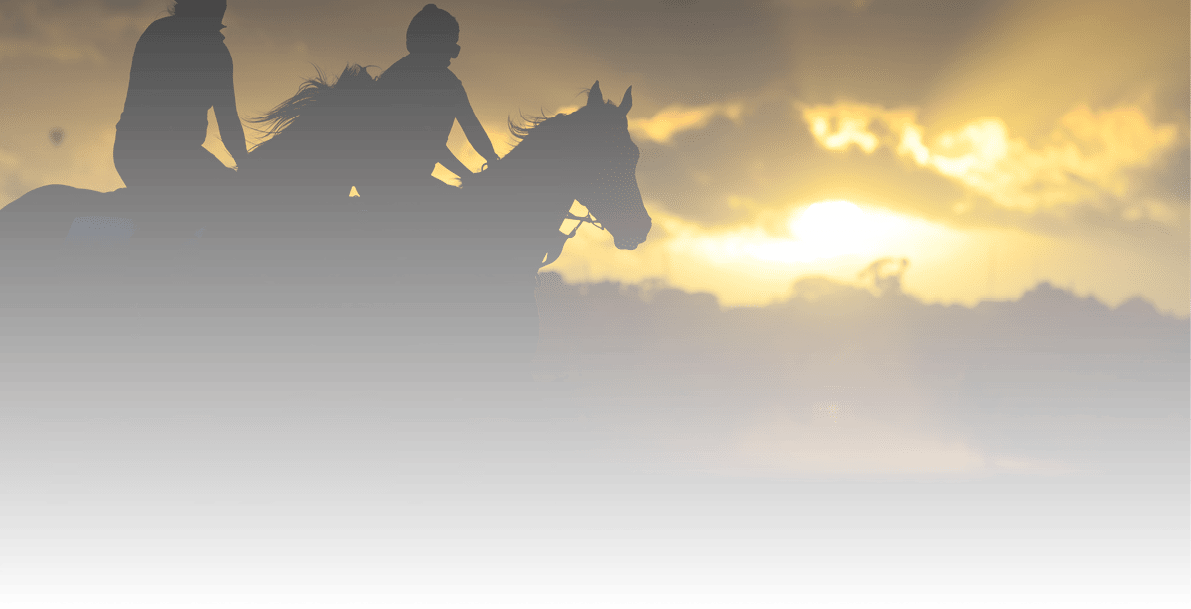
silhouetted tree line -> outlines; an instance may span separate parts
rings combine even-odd
[[[1134,298],[1113,309],[1091,296],[1083,298],[1043,281],[1011,302],[982,302],[976,306],[929,304],[900,291],[899,281],[873,273],[875,291],[816,275],[794,281],[789,296],[768,306],[723,308],[712,293],[688,293],[652,280],[633,285],[607,281],[568,285],[559,273],[547,272],[537,295],[542,327],[535,368],[539,380],[608,378],[689,383],[703,387],[711,403],[738,403],[752,409],[767,402],[782,403],[796,417],[808,418],[810,404],[832,399],[854,399],[859,404],[880,404],[874,415],[895,418],[913,402],[938,415],[1096,415],[1126,417],[1168,416],[1174,410],[1185,416],[1189,399],[1189,321],[1162,315],[1146,299]]]

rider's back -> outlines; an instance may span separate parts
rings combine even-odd
[[[208,109],[213,106],[219,93],[231,88],[232,58],[224,42],[224,36],[206,20],[169,16],[153,22],[139,38],[134,52],[126,101],[117,129],[118,136],[157,140],[162,145],[181,147],[200,147],[206,138]]]
[[[468,103],[461,81],[448,68],[449,61],[439,57],[411,53],[396,62],[377,78],[377,87],[385,95],[388,111],[381,127],[386,133],[387,151],[397,164],[398,173],[428,176],[434,169],[462,105]]]

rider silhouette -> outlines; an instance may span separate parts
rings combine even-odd
[[[116,168],[127,187],[157,185],[177,189],[181,182],[211,182],[232,177],[236,174],[202,146],[207,132],[207,112],[213,106],[224,146],[239,165],[247,156],[244,133],[235,103],[232,59],[220,33],[227,0],[177,0],[169,16],[154,21],[139,38],[134,51],[125,106],[118,125],[113,155]]]
[[[489,163],[499,159],[487,134],[476,116],[461,82],[449,69],[450,61],[459,55],[459,25],[453,16],[433,4],[427,4],[411,21],[406,34],[406,44],[409,54],[396,62],[377,78],[377,87],[385,92],[390,104],[386,128],[390,155],[395,165],[388,171],[391,178],[399,181],[397,187],[405,190],[414,185],[442,191],[433,184],[439,180],[429,179],[436,162],[461,177],[472,174],[445,145],[456,119],[474,149]]]

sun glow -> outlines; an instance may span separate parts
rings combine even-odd
[[[743,256],[757,260],[787,263],[809,263],[847,256],[871,256],[884,255],[887,248],[894,243],[903,240],[916,228],[914,219],[889,212],[865,208],[846,200],[828,200],[814,203],[790,213],[786,224],[790,236],[778,236],[766,234],[758,228],[704,238],[701,245],[709,257],[723,259]]]
[[[905,222],[899,222],[899,218],[891,214],[865,210],[854,203],[842,200],[832,200],[815,203],[794,214],[789,222],[790,231],[806,257],[813,259],[830,258],[849,254],[878,253],[878,249],[887,241],[903,232]]]

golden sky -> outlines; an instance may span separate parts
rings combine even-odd
[[[716,295],[723,306],[759,305],[788,297],[796,279],[812,274],[859,282],[858,272],[879,257],[909,258],[904,290],[925,301],[971,304],[986,298],[1014,298],[1042,280],[1113,305],[1140,295],[1166,313],[1188,316],[1191,269],[1189,253],[1189,2],[1155,1],[1135,5],[1104,0],[938,2],[922,0],[654,0],[439,2],[460,20],[462,53],[453,65],[499,152],[508,151],[507,117],[564,111],[581,103],[579,92],[598,79],[610,97],[634,86],[630,127],[643,152],[637,175],[655,226],[648,242],[632,252],[615,251],[608,236],[586,225],[552,268],[571,281],[656,281]],[[167,0],[2,0],[0,12],[0,205],[42,184],[60,183],[106,191],[121,187],[110,153],[136,39],[150,22],[166,14]],[[293,93],[303,78],[356,63],[384,68],[404,54],[404,31],[419,2],[230,0],[224,30],[235,64],[240,114],[259,115]],[[478,167],[479,159],[454,132],[450,144],[465,163]],[[66,133],[57,147],[47,135],[57,127]],[[222,154],[213,131],[207,146]]]

